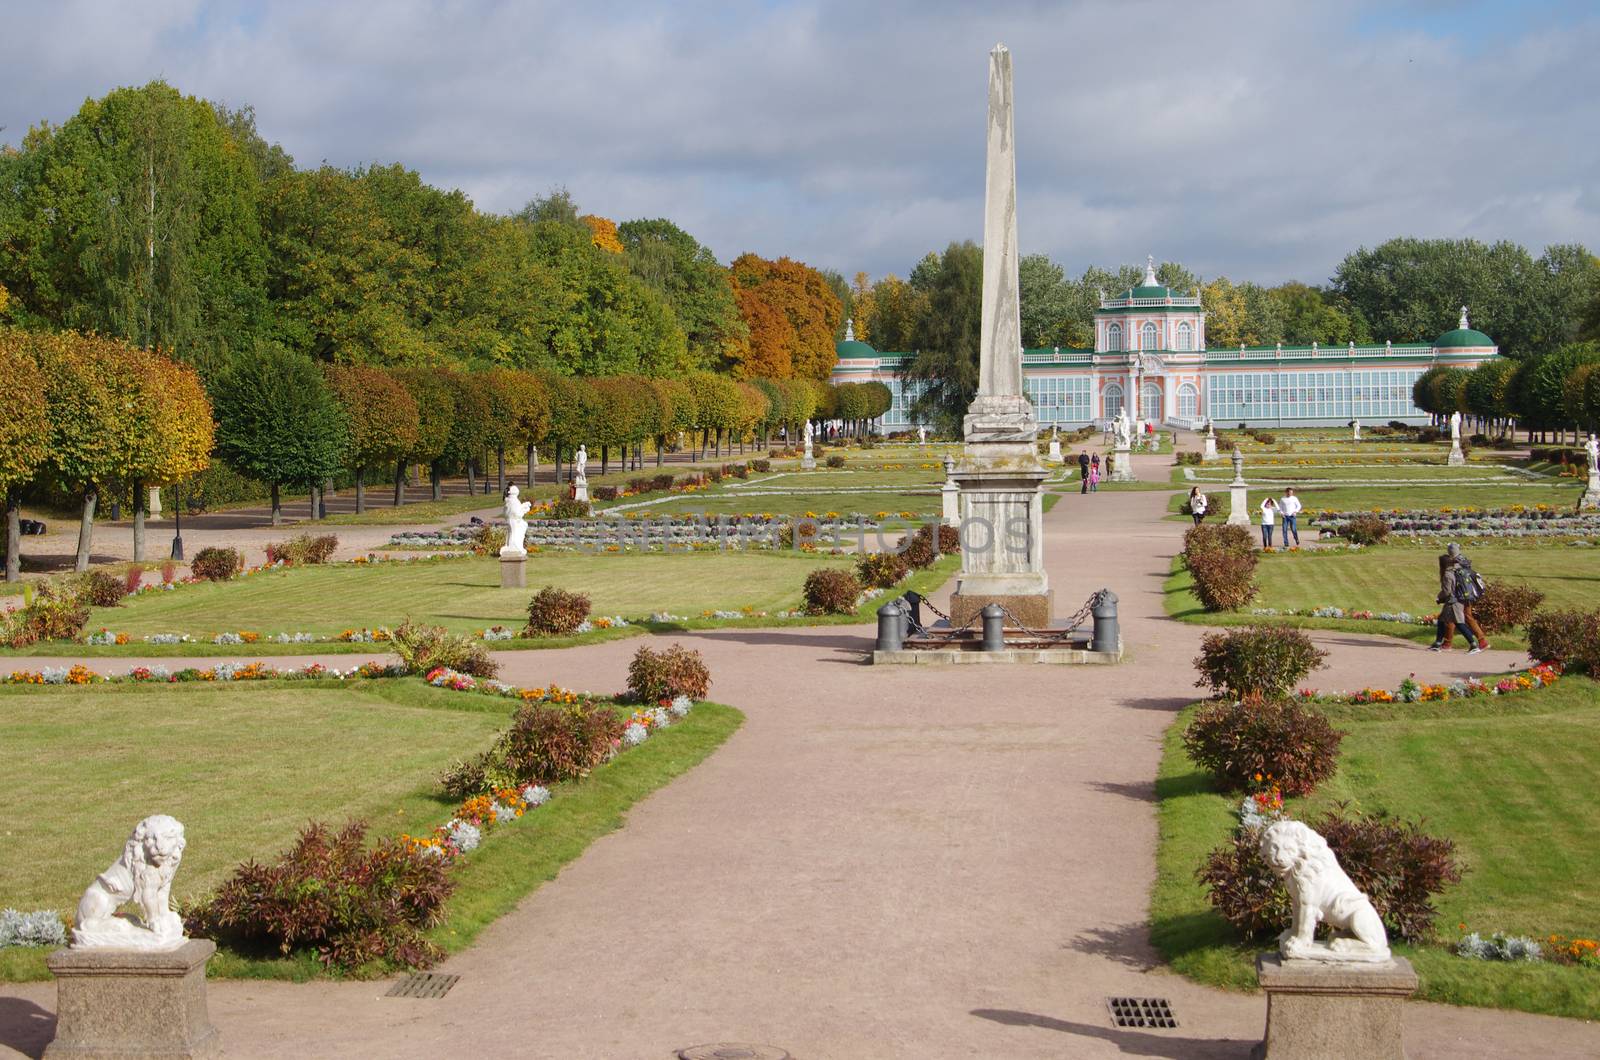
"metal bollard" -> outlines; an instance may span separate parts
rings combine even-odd
[[[879,651],[900,651],[903,647],[904,629],[904,610],[898,600],[892,600],[877,610],[878,627],[875,648]]]
[[[1003,628],[1004,612],[1000,605],[992,602],[981,610],[982,624],[982,641],[981,650],[988,652],[1005,650]]]
[[[902,595],[901,600],[908,630],[916,630],[920,632],[924,627],[920,610],[920,606],[924,599],[922,595],[913,590]]]
[[[1118,614],[1118,597],[1108,589],[1102,589],[1097,594],[1091,610],[1094,621],[1091,650],[1098,652],[1113,653],[1117,651],[1120,638]]]

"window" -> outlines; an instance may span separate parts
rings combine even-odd
[[[1106,350],[1111,351],[1122,351],[1122,329],[1120,324],[1113,322],[1108,326],[1106,334]]]
[[[1194,384],[1185,383],[1179,386],[1177,393],[1177,411],[1180,418],[1192,419],[1197,417],[1198,391]],[[1181,325],[1180,330],[1180,343],[1183,337],[1183,328],[1188,325]]]
[[[1145,382],[1140,389],[1140,417],[1148,422],[1159,423],[1163,420],[1162,409],[1162,390],[1158,384],[1151,382]]]
[[[1143,325],[1141,350],[1157,350],[1161,348],[1158,336],[1158,330],[1155,322],[1147,322]]]
[[[1178,323],[1175,349],[1182,351],[1188,351],[1193,349],[1193,329],[1187,321]]]
[[[1123,405],[1124,394],[1121,385],[1112,382],[1106,386],[1103,392],[1103,406],[1102,415],[1108,420],[1116,418]]]
[[[1034,404],[1038,420],[1045,424],[1087,423],[1090,419],[1090,379],[1085,375],[1072,376],[1044,376],[1025,379],[1025,389],[1030,400]]]

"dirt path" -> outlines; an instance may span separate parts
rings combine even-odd
[[[1104,585],[1119,592],[1128,660],[1115,668],[863,667],[869,629],[726,630],[672,637],[704,650],[715,678],[714,698],[741,706],[749,722],[703,765],[633,809],[625,829],[604,838],[441,969],[463,978],[441,1001],[380,999],[388,984],[213,982],[209,999],[229,1056],[495,1056],[663,1058],[690,1044],[728,1041],[778,1044],[797,1057],[1087,1056],[1244,1057],[1263,1032],[1265,999],[1199,987],[1158,968],[1144,928],[1156,841],[1153,786],[1163,729],[1193,695],[1190,660],[1202,630],[1164,617],[1161,585],[1183,528],[1162,518],[1165,492],[1067,495],[1046,519],[1046,556],[1062,612]],[[1600,1031],[1576,1021],[1418,1004],[1407,1006],[1412,1057],[1581,1056],[1600,1053]],[[1448,680],[1518,665],[1514,653],[1436,656],[1401,640],[1336,633],[1314,634],[1334,654],[1321,686],[1394,685],[1408,673]],[[637,640],[555,651],[506,653],[506,679],[613,691]],[[29,983],[0,998],[0,1043],[35,1051],[48,1034],[54,987]],[[1104,998],[1120,994],[1171,998],[1181,1027],[1164,1033],[1109,1028]],[[1169,458],[1151,458],[1145,477],[1165,473]]]

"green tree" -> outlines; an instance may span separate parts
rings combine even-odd
[[[927,312],[921,316],[912,342],[917,351],[906,371],[907,379],[919,385],[920,392],[912,407],[917,420],[937,423],[949,433],[958,433],[958,428],[978,389],[978,360],[981,337],[982,249],[970,241],[950,244],[934,268],[927,267],[926,258],[912,281],[927,295]],[[860,415],[846,416],[840,411],[841,418],[854,419]]]
[[[408,391],[418,410],[417,443],[397,462],[394,490],[394,506],[403,504],[407,464],[420,464],[433,468],[444,453],[449,442],[456,413],[455,391],[445,374],[438,368],[419,366],[396,368],[392,374]],[[442,488],[436,476],[430,476],[432,500],[441,500]]]
[[[30,479],[46,460],[50,428],[44,378],[23,332],[0,329],[0,497],[5,502],[6,522],[5,581],[12,582],[19,580],[21,540],[19,487]]]
[[[685,332],[691,367],[731,367],[748,341],[748,329],[740,315],[727,269],[719,264],[713,252],[669,220],[657,219],[627,221],[618,227],[618,236],[624,247],[627,265],[632,274],[664,297]]]
[[[1072,308],[1072,290],[1061,267],[1042,254],[1023,256],[1019,262],[1019,293],[1022,345],[1028,348],[1070,345]]]
[[[344,459],[355,475],[356,513],[365,512],[365,484],[368,470],[375,466],[385,466],[400,459],[416,447],[420,422],[418,407],[409,390],[394,376],[375,366],[357,365],[329,365],[324,370],[328,383],[341,407],[348,427]]]
[[[431,466],[431,477],[436,494],[441,493],[443,475],[446,465],[461,466],[466,470],[469,497],[476,491],[478,460],[494,441],[490,423],[491,406],[489,393],[474,373],[437,369],[452,391],[453,416],[443,451]]]
[[[281,524],[281,486],[317,487],[339,469],[345,450],[348,425],[342,408],[314,361],[305,356],[264,341],[248,355],[238,357],[224,370],[213,389],[212,398],[218,419],[217,446],[219,454],[241,472],[270,484],[273,526]]]
[[[1468,411],[1489,423],[1504,423],[1513,413],[1509,403],[1510,396],[1509,384],[1517,363],[1508,359],[1497,358],[1482,363],[1473,369],[1464,387],[1465,403]]]
[[[1574,425],[1566,406],[1567,380],[1581,365],[1600,362],[1600,347],[1593,343],[1573,343],[1548,354],[1527,360],[1522,371],[1518,373],[1517,401],[1519,418],[1526,428],[1542,430],[1561,430]]]

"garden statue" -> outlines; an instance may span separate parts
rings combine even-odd
[[[1600,472],[1600,443],[1595,434],[1591,433],[1585,444],[1588,466],[1588,471],[1591,478]]]
[[[1262,833],[1259,850],[1264,861],[1283,880],[1290,897],[1293,924],[1278,937],[1282,958],[1330,962],[1378,963],[1391,960],[1385,927],[1370,899],[1355,887],[1322,836],[1300,821],[1282,820],[1268,826]],[[1333,930],[1329,942],[1317,942],[1314,938],[1319,921]]]
[[[525,539],[528,527],[526,517],[532,506],[531,502],[521,501],[517,485],[510,485],[505,500],[505,514],[507,521],[507,541],[500,551],[501,556],[513,555],[518,556],[526,555]]]
[[[1352,420],[1352,440],[1358,443],[1361,439],[1361,425],[1359,419]]]
[[[128,839],[120,857],[87,888],[78,905],[71,947],[147,950],[170,950],[185,944],[183,919],[170,907],[170,890],[186,844],[183,825],[170,816],[156,813],[139,822]],[[129,900],[139,905],[139,916],[116,917],[116,910]]]
[[[918,425],[917,430],[917,435],[919,444],[926,444],[926,428],[922,425]]]
[[[1132,441],[1132,425],[1125,406],[1119,409],[1116,417],[1113,422],[1113,428],[1116,448],[1122,450],[1130,448]]]
[[[1453,411],[1449,419],[1450,430],[1453,447],[1459,447],[1461,435],[1461,426],[1462,418],[1459,411]]]
[[[807,470],[814,469],[816,465],[814,456],[813,439],[815,428],[809,417],[804,423],[802,469]]]
[[[585,446],[580,445],[575,455],[575,476],[581,480],[586,480],[586,467],[588,459]]]

